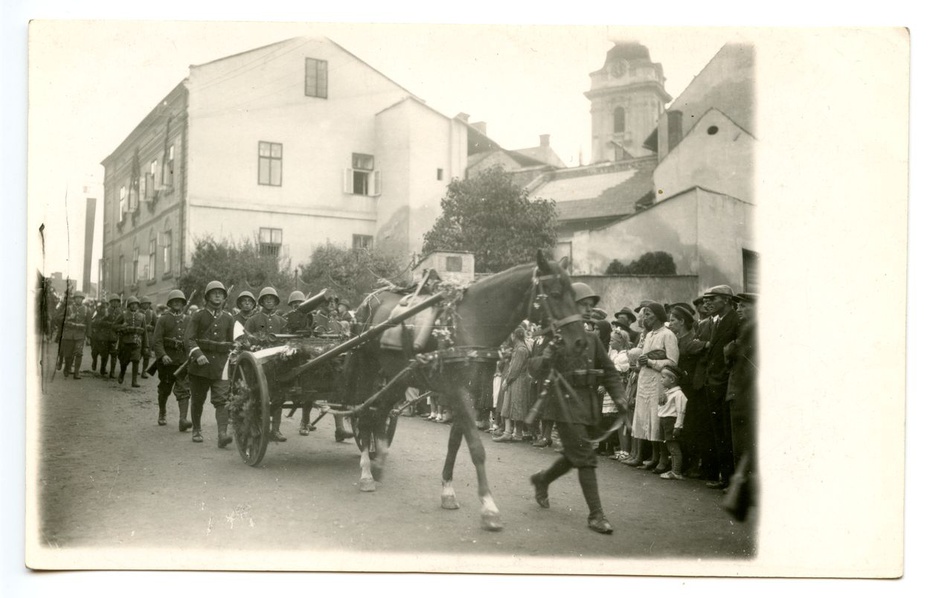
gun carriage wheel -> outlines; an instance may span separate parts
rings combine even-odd
[[[260,362],[252,353],[246,352],[240,354],[231,379],[231,421],[233,425],[233,434],[240,456],[249,466],[257,466],[264,457],[270,437],[270,396],[268,383]]]

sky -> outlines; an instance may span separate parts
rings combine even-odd
[[[86,197],[98,198],[91,280],[95,281],[102,244],[103,168],[100,164],[163,97],[188,74],[188,67],[300,35],[326,35],[448,117],[467,112],[471,122],[486,122],[488,135],[508,150],[537,146],[540,134],[549,134],[553,148],[569,167],[587,162],[591,151],[589,102],[583,94],[590,88],[590,73],[602,67],[605,55],[616,40],[637,40],[648,47],[653,61],[663,64],[667,91],[675,98],[727,41],[741,38],[735,29],[648,29],[607,26],[362,24],[168,22],[168,21],[32,21],[29,34],[29,203],[32,216],[47,227],[43,272],[57,272],[81,280]]]

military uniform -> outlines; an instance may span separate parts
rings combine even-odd
[[[218,445],[225,446],[230,440],[226,435],[228,420],[227,404],[229,391],[229,381],[225,375],[226,364],[233,345],[234,318],[228,313],[222,310],[212,311],[210,307],[204,307],[190,317],[184,336],[185,348],[189,359],[188,372],[192,403],[191,407],[193,426],[194,442],[202,442],[201,418],[207,393],[211,394],[211,404],[215,407],[218,430]],[[206,357],[208,362],[202,365],[197,363],[199,357]]]
[[[286,325],[286,320],[275,312],[271,310],[262,303],[265,297],[272,297],[276,300],[274,308],[281,302],[276,291],[270,287],[266,287],[260,292],[258,300],[261,310],[249,318],[244,329],[248,335],[262,344],[281,344],[272,342],[271,335],[284,333]],[[280,426],[283,408],[279,407],[272,410],[272,422],[271,439],[278,442],[287,441],[280,431]]]
[[[142,309],[140,311],[143,313],[148,342],[147,347],[148,351],[143,354],[142,371],[141,377],[144,379],[148,378],[147,371],[149,367],[150,357],[153,351],[154,335],[154,331],[157,318],[154,311],[151,307],[150,302],[145,298],[140,301]]]
[[[91,369],[95,372],[97,371],[98,358],[103,362],[108,352],[108,343],[105,336],[108,336],[102,326],[107,316],[107,305],[100,303],[93,315],[88,336],[91,345],[92,359],[92,365]]]
[[[80,371],[87,329],[91,324],[92,313],[85,305],[71,303],[63,305],[60,312],[59,319],[62,323],[62,332],[59,347],[59,356],[63,364],[64,369],[63,373],[66,377],[70,375],[73,367],[74,379],[80,379]]]
[[[549,469],[534,474],[531,478],[538,504],[548,509],[548,485],[575,467],[579,470],[579,480],[589,509],[588,526],[601,533],[611,533],[612,529],[604,516],[600,501],[595,470],[597,459],[592,441],[599,433],[598,425],[601,417],[602,400],[598,395],[598,387],[603,386],[617,406],[621,416],[627,409],[623,399],[625,389],[620,374],[615,368],[597,334],[588,332],[586,350],[579,356],[560,355],[550,356],[546,354],[530,358],[528,366],[531,375],[537,379],[545,379],[554,360],[556,367],[572,390],[556,391],[557,380],[552,380],[548,400],[557,402],[557,408],[550,412],[555,421],[563,447],[562,454]]]
[[[120,366],[119,383],[123,382],[127,367],[131,362],[132,368],[132,387],[141,387],[138,383],[139,365],[143,352],[148,353],[148,342],[144,319],[144,314],[138,311],[132,311],[127,308],[118,319],[116,327],[119,337],[119,356]],[[133,303],[133,298],[130,298],[129,303]]]
[[[117,327],[122,317],[122,312],[117,297],[108,304],[106,315],[94,325],[95,335],[101,347],[101,363],[100,372],[101,376],[107,376],[107,365],[109,360],[109,377],[114,379],[117,363],[119,335],[117,331]]]
[[[186,372],[177,377],[173,374],[187,358],[184,337],[189,318],[183,311],[177,314],[169,310],[159,317],[155,326],[153,337],[154,356],[156,360],[159,383],[157,388],[159,412],[158,425],[165,425],[167,400],[173,389],[179,408],[179,431],[184,432],[193,425],[187,419],[190,396],[188,377]],[[164,363],[165,356],[171,359],[170,363]]]

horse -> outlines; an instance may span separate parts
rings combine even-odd
[[[466,288],[454,308],[453,319],[454,346],[449,350],[432,353],[433,361],[409,372],[412,351],[383,348],[374,340],[348,355],[346,367],[347,392],[353,404],[370,403],[366,408],[358,411],[354,423],[357,443],[361,452],[359,490],[366,492],[376,491],[375,480],[380,478],[396,422],[390,411],[404,398],[405,388],[409,386],[442,394],[454,413],[442,475],[441,506],[446,509],[459,509],[452,482],[454,463],[464,437],[476,470],[483,529],[493,531],[502,529],[500,514],[491,493],[485,468],[485,451],[477,430],[473,399],[476,393],[489,392],[500,345],[524,319],[536,319],[559,340],[562,350],[580,353],[588,343],[580,312],[576,304],[570,278],[561,264],[546,260],[538,250],[536,262],[518,266],[482,279]],[[365,329],[387,320],[404,294],[386,290],[370,295],[355,312],[357,320]],[[379,392],[382,396],[372,401],[378,380],[393,381]]]

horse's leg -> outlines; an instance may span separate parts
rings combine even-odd
[[[482,527],[489,531],[498,531],[503,528],[499,511],[491,494],[485,467],[486,454],[477,429],[475,415],[470,394],[463,388],[454,394],[456,402],[455,416],[457,425],[462,429],[476,471],[478,482],[478,493],[481,504]]]
[[[376,455],[372,465],[372,470],[375,480],[381,481],[384,472],[389,451],[388,431],[390,412],[396,402],[385,401],[384,406],[380,408],[375,412],[375,416],[373,424],[374,428],[374,438]],[[389,394],[393,397],[394,393]]]
[[[371,436],[370,431],[370,414],[360,414],[358,417],[358,432],[360,436],[361,451],[360,464],[361,474],[359,486],[359,490],[363,492],[374,492],[376,488],[375,480],[372,474],[372,465],[369,453]]]
[[[454,466],[458,451],[460,447],[464,434],[458,418],[451,425],[447,448],[447,453],[442,473],[442,481],[441,504],[442,508],[453,510],[459,508],[452,483]]]

